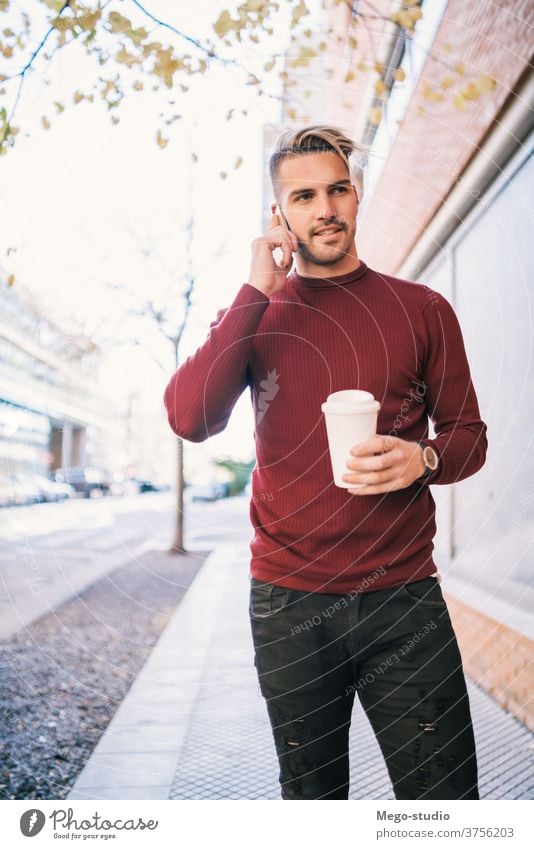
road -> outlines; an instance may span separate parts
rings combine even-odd
[[[148,493],[129,497],[108,497],[94,500],[77,499],[56,504],[39,504],[26,507],[1,509],[0,517],[0,639],[5,639],[30,622],[53,609],[114,569],[139,556],[143,551],[168,548],[172,539],[173,511],[173,493]],[[187,503],[185,509],[186,521],[185,543],[188,550],[207,551],[224,539],[249,539],[251,534],[248,516],[248,499],[240,497],[211,503]]]

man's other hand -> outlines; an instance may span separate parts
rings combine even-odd
[[[361,489],[347,489],[349,493],[356,495],[375,495],[407,488],[425,472],[422,447],[416,442],[411,442],[387,435],[377,435],[368,441],[352,446],[350,457],[347,462],[347,472],[342,479],[351,484],[366,484]]]

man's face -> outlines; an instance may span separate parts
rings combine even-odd
[[[279,165],[277,182],[279,204],[282,212],[299,243],[299,253],[303,259],[320,266],[334,265],[353,252],[358,204],[356,188],[352,185],[344,161],[334,152],[320,152],[287,157]]]

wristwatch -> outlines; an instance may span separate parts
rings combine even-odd
[[[427,478],[438,468],[439,462],[439,457],[436,451],[432,447],[421,441],[417,442],[423,448],[423,460],[425,467],[425,472],[416,480],[423,481]]]

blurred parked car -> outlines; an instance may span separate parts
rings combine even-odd
[[[154,492],[158,492],[163,491],[164,487],[149,480],[144,479],[138,480],[139,492],[141,493]]]
[[[198,485],[190,485],[187,490],[188,495],[193,502],[212,502],[218,500],[218,495],[217,491],[213,485],[200,486]]]
[[[229,492],[229,485],[225,483],[215,483],[215,482],[203,486],[197,485],[191,485],[187,487],[186,492],[189,498],[194,502],[198,502],[202,501],[207,502],[212,502],[228,496]]]
[[[115,474],[113,481],[110,486],[110,493],[113,495],[126,496],[130,496],[139,494],[139,484],[137,480],[131,477],[127,478],[123,478]]]
[[[33,503],[42,502],[58,502],[73,497],[75,493],[74,488],[68,484],[56,482],[40,475],[15,475],[16,482],[31,488],[34,493]]]
[[[95,497],[99,497],[106,494],[110,491],[111,482],[104,471],[90,467],[69,467],[56,470],[55,475],[56,482],[71,485],[77,493],[81,493],[85,498]]]
[[[22,506],[37,503],[40,499],[40,492],[38,487],[27,481],[14,475],[7,475],[2,477],[0,487],[2,494],[2,506]]]
[[[28,505],[38,503],[42,500],[42,495],[40,489],[29,476],[21,475],[14,475],[12,478],[13,485],[16,495],[16,503],[19,504]]]
[[[14,492],[12,484],[8,478],[3,475],[0,479],[0,507],[4,507],[11,506],[15,503],[14,500]]]

